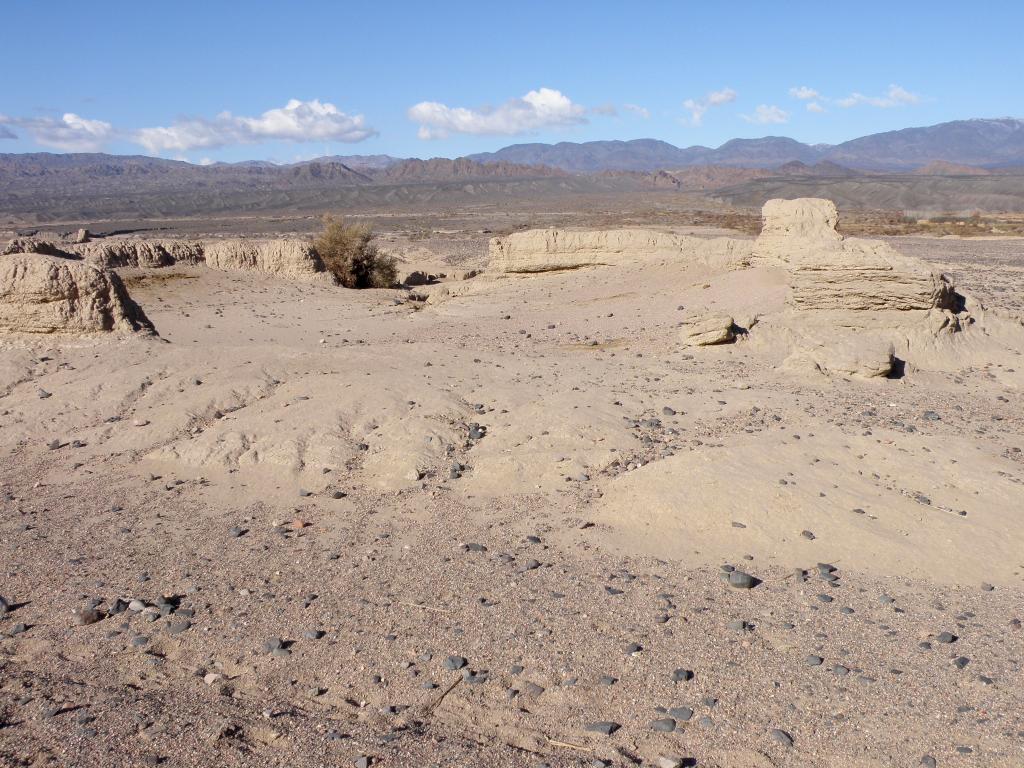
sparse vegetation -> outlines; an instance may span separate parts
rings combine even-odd
[[[329,271],[333,273],[344,286],[350,288],[384,288],[392,286],[397,280],[397,265],[394,257],[381,253],[373,242],[375,234],[369,226],[358,224],[348,224],[342,219],[328,215],[324,220],[324,230],[314,241],[314,248]]]

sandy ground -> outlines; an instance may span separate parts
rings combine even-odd
[[[466,281],[447,302],[424,304],[399,291],[355,291],[196,268],[123,275],[161,338],[11,340],[0,357],[0,593],[11,607],[0,619],[0,763],[5,765],[380,766],[917,766],[928,755],[940,766],[1024,765],[1024,415],[1020,361],[878,381],[800,378],[777,370],[749,344],[687,350],[676,342],[680,308],[729,291],[696,266],[654,261],[638,266]],[[979,252],[944,241],[900,242],[956,274],[960,286],[1013,309],[1020,298],[1024,255],[1017,241],[991,241]],[[434,234],[404,244],[410,257],[465,267],[484,265],[483,240]],[[753,590],[729,587],[723,565],[757,576]]]

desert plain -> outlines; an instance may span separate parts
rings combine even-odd
[[[1024,254],[1019,237],[860,236],[827,200],[800,199],[737,212],[723,206],[702,219],[602,200],[599,206],[508,206],[364,211],[381,248],[398,257],[404,283],[391,289],[349,290],[336,285],[306,246],[318,219],[130,222],[130,233],[73,237],[74,225],[47,224],[29,236],[12,227],[0,274],[0,763],[15,766],[699,766],[737,768],[800,766],[1018,766],[1024,764],[1024,324]]]

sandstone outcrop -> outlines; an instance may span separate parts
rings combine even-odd
[[[127,239],[105,239],[89,242],[74,248],[74,252],[90,262],[105,268],[155,268],[183,264],[194,265],[203,261],[203,246],[199,242],[173,239],[157,240]]]
[[[790,270],[791,288],[789,303],[797,309],[856,311],[958,309],[958,301],[953,286],[946,277],[921,260],[901,255],[885,242],[853,238],[845,238],[837,231],[838,213],[834,204],[827,200],[803,198],[794,200],[770,200],[763,207],[763,228],[753,247],[752,258],[755,263],[784,265]]]
[[[72,243],[33,238],[15,238],[4,248],[4,253],[33,253],[82,259],[101,268],[159,268],[177,265],[206,265],[214,269],[262,272],[291,279],[334,281],[310,243],[300,239],[214,239],[208,240],[117,238],[104,238]]]
[[[153,332],[153,327],[142,311],[130,298],[123,284],[116,274],[77,260],[34,253],[0,256],[0,331],[36,334],[65,333],[73,334]]]
[[[76,256],[57,243],[49,240],[32,237],[16,237],[7,243],[0,255],[21,254],[27,254],[32,253],[71,258]]]
[[[596,231],[548,229],[515,233],[490,240],[490,270],[502,273],[536,273],[595,266],[628,264],[656,257],[678,262],[681,270],[695,264],[719,277],[712,279],[730,287],[708,292],[686,307],[691,316],[679,329],[680,344],[696,347],[730,343],[751,325],[745,318],[759,313],[764,321],[750,337],[753,344],[776,358],[781,369],[870,378],[899,374],[903,361],[949,370],[972,355],[968,347],[978,344],[982,333],[962,333],[978,323],[983,309],[957,293],[951,281],[925,261],[900,254],[887,242],[844,237],[839,230],[839,213],[830,200],[805,198],[792,200],[769,200],[763,207],[763,230],[756,239],[705,238],[639,229]],[[990,316],[989,325],[993,327],[1000,321]]]
[[[255,240],[241,239],[207,240],[202,247],[206,265],[215,269],[263,272],[293,279],[312,279],[333,280],[311,244],[303,240],[291,239]]]
[[[763,206],[764,229],[754,244],[750,260],[755,264],[785,268],[789,286],[786,304],[766,325],[761,335],[774,338],[790,350],[781,367],[791,370],[815,370],[825,374],[871,378],[898,374],[901,361],[911,356],[918,363],[949,367],[961,351],[962,344],[940,341],[969,327],[976,321],[967,308],[971,301],[957,293],[951,281],[926,262],[900,254],[886,242],[844,237],[838,232],[838,214],[833,203],[825,199],[771,200]]]
[[[491,239],[489,249],[491,269],[499,272],[514,273],[534,273],[622,263],[638,258],[659,254],[678,256],[682,253],[684,238],[674,234],[642,229],[621,229],[602,231],[552,229],[526,231]]]

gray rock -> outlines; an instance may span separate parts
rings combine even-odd
[[[673,732],[676,727],[676,721],[671,718],[663,718],[652,721],[650,725],[653,731],[666,733]]]
[[[443,664],[445,668],[451,671],[455,671],[461,669],[467,665],[467,659],[460,656],[453,655],[447,657]]]
[[[760,582],[756,577],[741,571],[735,570],[729,574],[728,582],[731,587],[742,589],[751,589],[757,586]]]
[[[621,724],[611,721],[596,721],[585,726],[585,731],[598,733],[604,735],[611,735],[621,728]]]
[[[79,626],[91,625],[98,622],[102,617],[99,611],[94,608],[90,607],[77,609],[72,612],[73,623]]]
[[[792,736],[787,732],[780,729],[771,729],[769,733],[772,739],[786,747],[792,747],[794,742]]]

